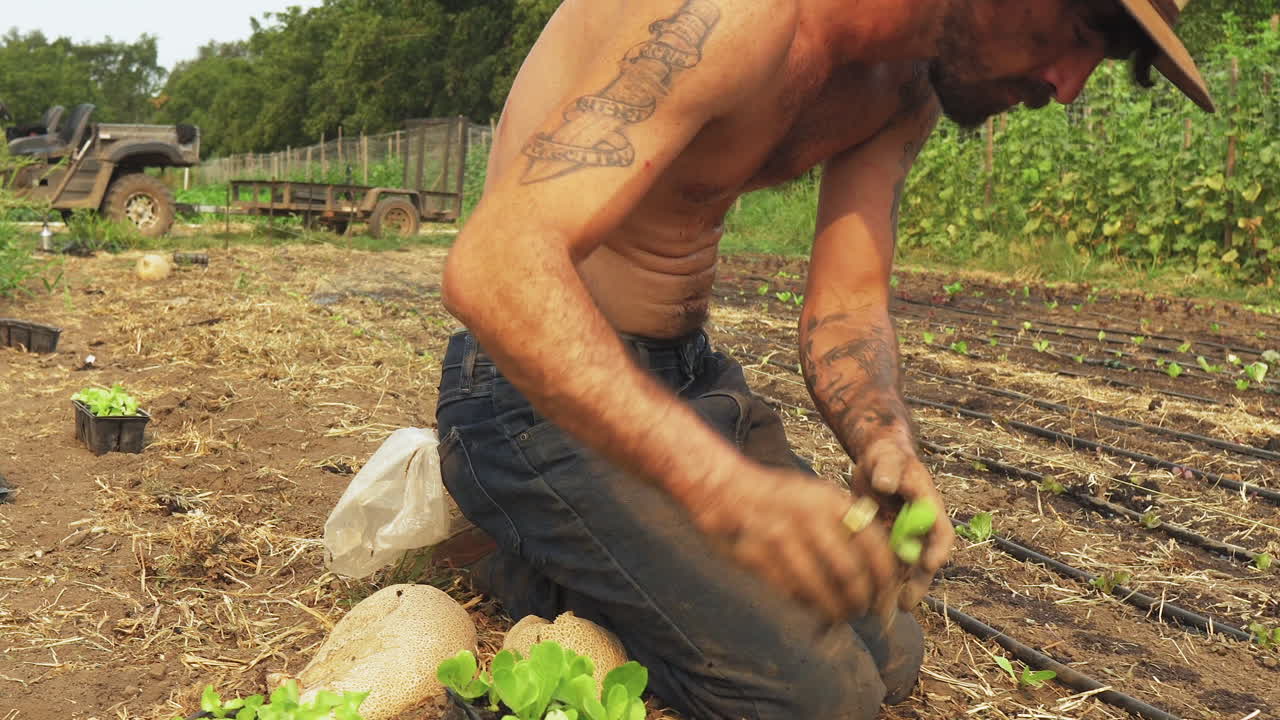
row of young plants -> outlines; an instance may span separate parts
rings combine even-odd
[[[959,260],[1053,244],[1082,262],[1085,256],[1121,258],[1143,265],[1210,272],[1240,281],[1273,284],[1280,273],[1280,188],[1275,183],[1280,167],[1280,33],[1264,23],[1248,28],[1229,13],[1224,19],[1226,40],[1200,61],[1219,108],[1215,115],[1202,114],[1164,80],[1148,91],[1135,87],[1128,64],[1110,63],[1096,71],[1080,101],[1072,106],[1012,112],[996,124],[993,173],[985,172],[986,143],[982,135],[944,123],[924,149],[912,173],[902,215],[901,242]],[[1236,161],[1229,178],[1226,169],[1227,137],[1234,135]],[[1240,68],[1235,93],[1230,91],[1233,60]],[[993,190],[989,204],[985,196],[988,179]]]

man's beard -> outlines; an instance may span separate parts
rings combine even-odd
[[[970,0],[952,0],[944,18],[936,55],[929,63],[929,78],[945,115],[962,127],[975,128],[989,117],[1004,111],[1021,101],[1029,108],[1042,108],[1052,100],[1053,88],[1047,83],[1029,78],[1010,78],[999,80],[977,80],[990,77],[989,67],[975,51],[977,21],[973,18]]]

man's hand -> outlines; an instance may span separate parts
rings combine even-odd
[[[833,621],[846,620],[892,604],[901,580],[901,567],[889,548],[886,527],[876,522],[855,534],[842,522],[854,499],[849,494],[833,485],[803,473],[768,469],[753,463],[708,485],[707,490],[688,503],[697,526],[714,540],[724,544],[736,560],[784,592],[812,606]]]
[[[900,433],[882,435],[870,441],[859,455],[853,482],[854,493],[872,491],[883,502],[895,497],[912,502],[930,502],[936,507],[937,517],[934,527],[924,540],[925,548],[919,563],[913,571],[899,598],[899,607],[906,612],[919,603],[926,593],[935,574],[945,563],[952,552],[955,534],[931,475],[921,462],[910,440]]]

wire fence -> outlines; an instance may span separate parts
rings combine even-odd
[[[468,150],[484,153],[492,141],[492,128],[458,117],[409,120],[403,130],[375,135],[340,136],[331,140],[322,136],[317,144],[270,153],[249,153],[208,160],[192,170],[183,182],[188,187],[226,184],[231,180],[268,180],[365,185],[379,187],[400,187],[437,192],[461,192],[463,158]]]

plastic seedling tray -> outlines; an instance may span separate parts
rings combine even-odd
[[[151,417],[146,412],[139,410],[138,415],[132,416],[101,417],[94,415],[84,403],[77,401],[72,401],[75,408],[75,423],[77,439],[82,442],[96,455],[102,455],[110,452],[141,453],[144,446],[144,430]]]
[[[55,351],[60,337],[61,329],[45,325],[10,319],[0,319],[0,342],[7,346],[22,348],[29,352],[38,353],[51,353]]]

